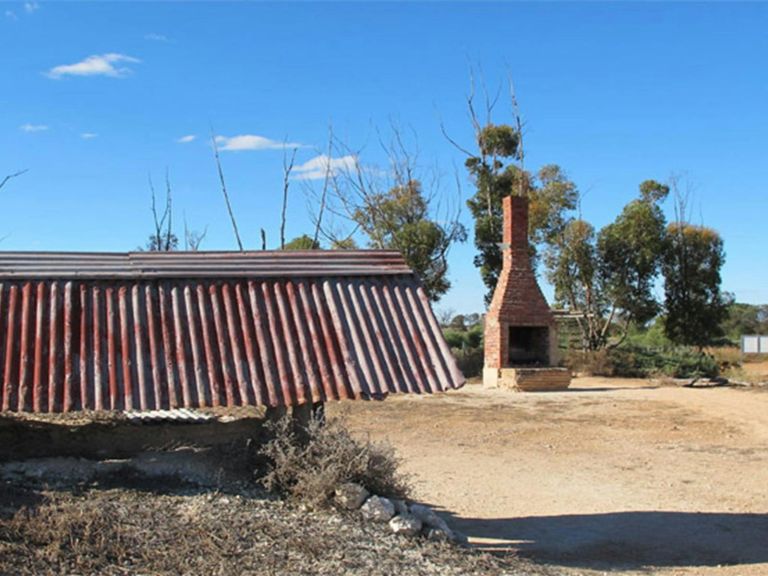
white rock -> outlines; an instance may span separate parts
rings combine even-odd
[[[410,514],[403,514],[394,517],[389,521],[389,525],[393,533],[408,536],[416,536],[422,529],[422,521]]]
[[[345,483],[336,488],[335,493],[335,502],[342,508],[349,510],[355,510],[359,509],[370,495],[368,491],[363,487],[355,483]]]
[[[377,496],[372,496],[366,501],[360,509],[364,518],[374,521],[383,522],[389,521],[395,515],[395,506],[389,499]]]

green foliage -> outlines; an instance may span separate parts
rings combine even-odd
[[[535,246],[551,242],[562,233],[570,220],[568,214],[576,208],[578,201],[578,191],[576,185],[571,181],[560,167],[556,165],[546,165],[537,172],[536,185],[529,190],[529,233]]]
[[[315,242],[312,237],[305,234],[300,236],[299,236],[286,243],[283,249],[286,250],[308,250],[319,249],[320,247],[319,243]]]
[[[663,348],[650,348],[626,346],[611,351],[612,360],[615,375],[654,376],[663,375],[676,378],[711,377],[717,376],[719,367],[715,358],[710,355],[691,348],[683,346]]]
[[[488,289],[485,299],[487,305],[492,296],[502,264],[501,251],[497,245],[502,239],[502,197],[522,191],[526,193],[528,188],[527,175],[512,163],[519,159],[519,145],[520,137],[515,128],[508,125],[487,124],[477,135],[478,155],[466,159],[465,164],[477,192],[466,202],[475,221],[475,243],[478,253],[474,259],[474,264],[479,269],[484,283]]]
[[[481,376],[484,364],[484,352],[482,347],[477,348],[459,349],[451,349],[459,369],[466,378],[472,378]]]
[[[631,346],[647,347],[652,348],[662,348],[671,346],[672,344],[666,336],[664,325],[664,316],[659,316],[646,327],[631,326],[626,339],[626,343]]]
[[[429,217],[429,202],[423,194],[421,185],[418,181],[410,180],[407,185],[394,187],[385,193],[371,193],[367,199],[367,205],[359,208],[354,212],[353,217],[368,237],[372,247],[380,249],[392,249],[400,252],[411,269],[420,277],[426,293],[432,301],[436,301],[451,287],[447,275],[447,254],[450,247],[454,242],[462,242],[466,240],[466,229],[457,221],[444,226]]]
[[[670,188],[668,185],[662,184],[654,180],[646,180],[640,184],[640,192],[642,200],[649,203],[658,203],[664,201],[669,194]]]
[[[484,361],[483,336],[483,326],[480,316],[476,314],[456,315],[442,332],[457,362],[459,368],[465,376],[469,378],[481,375]]]
[[[725,259],[722,239],[713,229],[684,223],[673,223],[668,228],[667,238],[662,265],[665,280],[666,334],[669,339],[678,344],[702,347],[723,336],[723,323],[727,316],[728,309],[726,300],[720,290],[721,277],[720,271]]]
[[[466,330],[459,330],[455,328],[447,328],[442,332],[450,348],[464,349],[481,347],[483,338],[483,329],[482,325],[478,325]]]
[[[332,240],[331,249],[336,250],[356,250],[359,248],[355,240],[351,237],[348,238]]]
[[[558,166],[552,165],[545,166],[532,176],[513,163],[519,159],[519,136],[512,126],[489,124],[479,132],[477,142],[479,155],[468,158],[465,163],[477,191],[467,202],[475,224],[475,245],[478,251],[474,261],[488,290],[485,297],[486,305],[490,301],[502,267],[502,254],[498,245],[502,240],[502,227],[503,223],[502,198],[509,195],[526,195],[529,199],[529,233],[532,239],[531,257],[536,258],[536,245],[547,241],[561,232],[566,223],[565,213],[575,208],[578,195],[575,186]]]
[[[577,322],[582,335],[583,345],[586,349],[595,350],[621,342],[632,324],[643,325],[655,317],[661,308],[653,295],[654,283],[659,274],[662,255],[665,249],[665,219],[657,203],[665,198],[669,188],[651,180],[641,183],[640,197],[626,205],[614,222],[606,226],[596,234],[592,225],[581,219],[563,219],[552,228],[554,232],[547,240],[548,246],[545,258],[548,279],[555,288],[555,298],[558,304],[581,314]],[[610,345],[609,340],[614,333],[618,336]]]
[[[728,309],[728,314],[721,327],[723,333],[734,343],[739,343],[741,335],[756,334],[768,334],[768,305],[755,305],[742,303],[738,303],[729,298]]]
[[[640,184],[641,198],[629,203],[615,221],[602,229],[599,234],[597,244],[602,275],[605,280],[607,296],[613,306],[620,310],[626,321],[632,321],[642,325],[654,318],[661,309],[653,294],[653,284],[658,275],[665,244],[665,218],[657,202],[665,198],[670,188],[650,180]]]
[[[597,248],[595,231],[591,224],[583,220],[573,219],[566,224],[560,236],[549,245],[545,258],[548,279],[555,289],[555,301],[559,305],[578,312],[579,317],[576,322],[581,334],[582,348],[592,350],[602,349],[607,343],[613,321],[609,313],[610,303],[608,299],[604,276],[601,273],[601,264]]]
[[[517,157],[520,143],[520,136],[514,128],[508,125],[496,125],[490,124],[481,130],[478,136],[478,145],[483,156],[499,157],[506,158]]]
[[[140,248],[140,250],[152,252],[169,251],[174,251],[178,250],[179,242],[178,238],[173,232],[161,235],[153,234],[149,236],[144,248]]]

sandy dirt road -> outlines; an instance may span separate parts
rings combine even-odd
[[[436,396],[388,398],[385,402],[343,404],[352,429],[393,443],[404,462],[404,470],[414,477],[416,496],[444,511],[476,546],[504,553],[516,553],[539,562],[560,566],[575,574],[629,574],[753,576],[768,576],[768,392],[728,388],[696,389],[656,386],[649,381],[585,378],[574,380],[570,391],[559,393],[515,393],[469,385],[459,391]]]

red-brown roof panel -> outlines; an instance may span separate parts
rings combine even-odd
[[[0,408],[4,411],[63,412],[73,410],[139,410],[254,405],[279,406],[331,400],[382,397],[389,393],[431,392],[460,387],[465,382],[443,338],[422,287],[397,253],[375,251],[317,252],[82,254],[0,253]]]

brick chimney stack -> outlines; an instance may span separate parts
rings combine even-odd
[[[503,215],[503,242],[510,247],[521,248],[528,249],[528,199],[520,196],[507,196],[502,199]]]
[[[519,351],[521,341],[535,342],[529,355],[543,365],[551,365],[555,362],[556,346],[555,321],[536,279],[531,263],[528,229],[528,198],[521,196],[507,196],[502,199],[503,213],[503,266],[485,320],[485,339],[484,384],[493,386],[501,369],[513,365],[515,353],[524,358],[526,353]],[[511,336],[515,342],[510,342]],[[542,338],[546,341],[543,345]]]

